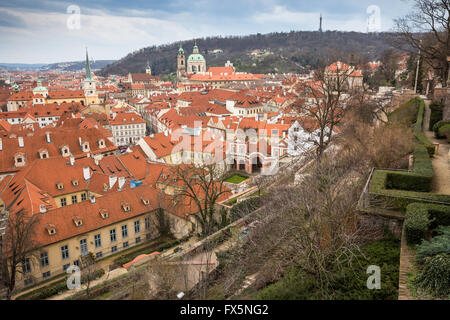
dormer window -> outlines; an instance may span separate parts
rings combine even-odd
[[[79,181],[77,180],[72,180],[72,185],[75,187],[79,186]]]
[[[68,146],[63,146],[61,149],[62,156],[65,157],[70,156],[70,151]]]
[[[49,158],[49,155],[47,150],[45,149],[41,149],[37,152],[39,152],[40,159],[45,159]]]
[[[143,198],[141,199],[144,205],[147,206],[150,204],[150,200],[147,198]]]
[[[101,138],[98,142],[100,148],[104,148],[105,146],[105,141],[102,139]]]
[[[63,190],[64,188],[64,186],[62,182],[58,182],[56,185],[57,189],[59,190]]]
[[[83,152],[89,152],[89,142],[84,142],[82,145]]]
[[[26,165],[25,162],[25,154],[21,152],[19,152],[14,156],[15,164],[16,167],[22,167]]]
[[[106,220],[107,218],[108,220],[109,215],[108,211],[105,209],[100,209],[100,211],[99,212],[101,217]]]
[[[83,224],[82,219],[77,216],[73,216],[75,217],[72,217],[72,219],[76,227],[81,227]]]
[[[47,232],[48,232],[50,236],[52,236],[56,234],[56,227],[52,224],[47,224],[46,226]]]
[[[122,209],[125,211],[123,212],[129,212],[131,209],[130,205],[128,203],[122,202],[121,207],[122,205]]]

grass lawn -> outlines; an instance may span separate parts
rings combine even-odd
[[[244,176],[238,175],[236,174],[224,181],[226,182],[235,184],[239,184],[248,179],[249,178]]]

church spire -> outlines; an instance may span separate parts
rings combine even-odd
[[[88,54],[88,50],[86,46],[86,80],[92,81],[93,80],[91,71],[89,59]]]

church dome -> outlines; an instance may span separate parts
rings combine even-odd
[[[197,53],[195,54],[191,54],[188,59],[188,61],[205,61],[205,59],[202,54]]]
[[[199,49],[197,45],[198,44],[195,44],[193,49],[193,53],[189,56],[188,61],[205,61],[205,58],[199,53]]]

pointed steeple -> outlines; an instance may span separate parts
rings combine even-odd
[[[86,80],[92,81],[93,80],[91,71],[90,64],[89,60],[87,46],[86,49],[86,68],[85,66],[86,70]]]

